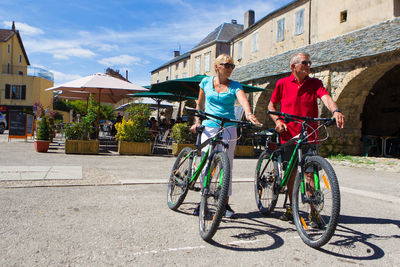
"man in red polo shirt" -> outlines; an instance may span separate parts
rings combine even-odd
[[[290,60],[290,66],[292,73],[290,76],[279,80],[273,93],[270,101],[268,105],[268,110],[277,111],[277,107],[280,103],[280,112],[306,117],[318,117],[318,108],[317,99],[320,98],[326,107],[332,112],[337,124],[337,128],[343,128],[345,118],[319,79],[309,77],[311,63],[309,54],[305,53],[295,53]],[[276,115],[270,115],[276,125],[276,129],[280,134],[282,143],[284,143],[300,133],[301,129],[301,124],[293,122],[286,124]],[[293,171],[288,183],[288,191],[290,204],[292,199],[292,190],[295,176],[297,173]],[[287,208],[286,212],[279,219],[289,221],[293,220],[291,208]],[[289,161],[294,148],[294,146],[283,152],[283,161]],[[309,137],[309,141],[318,140],[318,133],[316,132]],[[318,124],[310,124],[315,130]],[[312,149],[316,152],[316,145]],[[305,176],[311,176],[307,172]]]

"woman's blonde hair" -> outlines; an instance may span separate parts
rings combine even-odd
[[[234,64],[233,58],[227,54],[220,54],[215,60],[215,61],[214,65],[216,66],[220,64],[221,63],[227,63]]]

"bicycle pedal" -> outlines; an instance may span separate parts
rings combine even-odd
[[[197,192],[201,191],[201,188],[199,187],[194,187],[193,190]]]

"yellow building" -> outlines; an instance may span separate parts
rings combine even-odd
[[[53,100],[53,96],[52,92],[47,92],[43,90],[54,86],[54,81],[52,73],[42,69],[29,67],[30,63],[23,44],[19,31],[15,29],[14,22],[11,30],[0,29],[0,111],[8,117],[9,110],[23,110],[30,113],[34,104],[38,102],[46,109],[52,109]]]

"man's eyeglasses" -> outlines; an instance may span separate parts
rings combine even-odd
[[[312,66],[310,65],[313,63],[310,61],[301,61],[300,63],[307,66],[308,65]]]
[[[229,68],[234,69],[235,68],[235,64],[227,63],[221,63],[218,65],[221,65],[225,67],[225,68]]]

